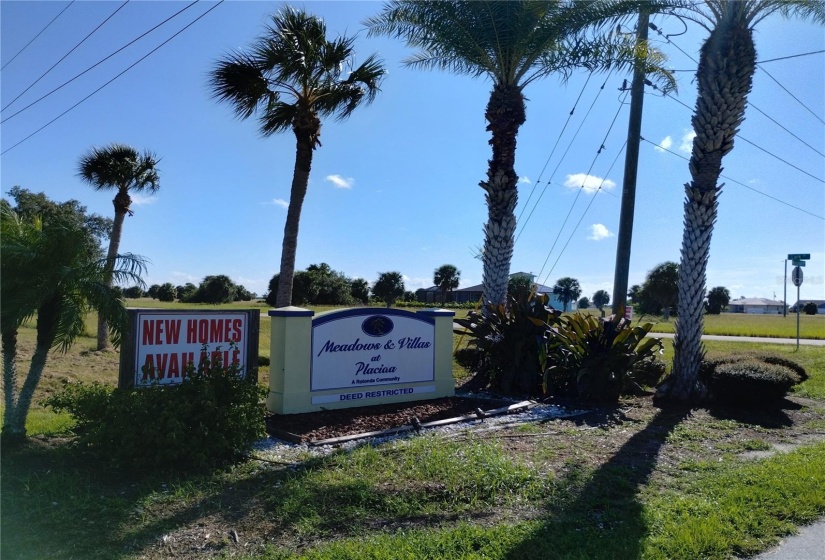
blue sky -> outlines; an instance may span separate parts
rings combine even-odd
[[[292,133],[262,139],[253,120],[237,121],[229,106],[213,101],[206,83],[210,67],[229,50],[248,47],[280,2],[198,2],[157,30],[19,114],[21,110],[184,7],[189,3],[131,1],[24,94],[19,95],[122,4],[76,1],[15,59],[10,60],[69,3],[4,0],[0,5],[2,84],[1,191],[17,185],[61,201],[76,198],[93,212],[112,217],[112,194],[93,191],[76,177],[78,159],[92,147],[118,142],[153,151],[161,158],[161,190],[150,198],[135,197],[134,215],[126,220],[120,250],[149,258],[147,284],[198,282],[206,275],[223,274],[261,294],[277,270],[296,148]],[[322,262],[348,275],[374,281],[380,271],[401,271],[409,290],[431,286],[434,269],[449,262],[461,270],[461,287],[481,283],[482,265],[473,255],[482,243],[486,209],[479,181],[484,178],[490,153],[483,115],[491,84],[486,79],[407,69],[400,63],[411,52],[403,43],[385,38],[367,38],[360,22],[381,10],[381,2],[317,2],[293,3],[325,19],[330,34],[356,35],[357,63],[375,51],[389,70],[375,103],[358,109],[347,122],[324,121],[301,221],[296,268]],[[775,61],[771,59],[825,50],[825,33],[820,26],[774,17],[763,21],[757,28],[758,69],[747,115],[733,152],[724,161],[726,177],[708,270],[708,287],[725,286],[735,296],[783,298],[784,260],[788,253],[810,253],[800,297],[825,300],[825,53]],[[577,278],[588,298],[598,289],[612,290],[628,110],[620,85],[627,76],[578,73],[565,84],[554,77],[528,86],[527,121],[518,135],[520,233],[510,271],[533,272],[544,285],[568,275]],[[697,52],[705,31],[670,16],[652,19],[671,42],[650,31],[679,77],[679,93],[667,99],[650,90],[645,102],[629,284],[641,283],[647,271],[663,261],[680,261],[683,185],[689,178],[683,145],[689,137]],[[213,10],[87,100],[72,107],[209,9]],[[788,284],[788,301],[796,301],[796,288]],[[69,109],[66,114],[24,141],[22,140]]]

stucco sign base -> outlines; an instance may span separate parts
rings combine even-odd
[[[396,309],[360,308],[339,310],[321,314],[314,318],[314,311],[295,307],[271,309],[271,348],[270,387],[267,403],[268,411],[277,414],[294,414],[332,409],[416,401],[453,396],[455,384],[452,373],[452,311],[437,309],[422,310],[416,313]]]

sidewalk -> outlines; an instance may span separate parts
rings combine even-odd
[[[710,335],[703,335],[701,340],[718,341],[745,342],[780,344],[791,344],[796,345],[798,339],[794,338],[778,338],[758,337],[736,336]],[[825,346],[825,339],[807,339],[802,338],[798,340],[800,345]],[[647,336],[672,339],[675,333],[661,333],[651,332]]]
[[[782,540],[779,545],[752,558],[751,560],[825,560],[825,519],[821,519],[810,525],[799,527],[800,532],[795,535],[789,536]]]

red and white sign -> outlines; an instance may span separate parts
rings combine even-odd
[[[187,367],[191,362],[196,367],[208,357],[212,364],[219,360],[225,367],[235,363],[243,370],[248,363],[247,342],[249,331],[249,314],[244,312],[167,312],[155,310],[137,311],[134,336],[134,387],[179,384],[183,379]]]

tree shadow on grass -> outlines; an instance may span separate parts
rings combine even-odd
[[[635,434],[605,463],[592,472],[573,465],[560,485],[568,495],[556,496],[548,503],[545,513],[535,529],[506,555],[507,560],[599,559],[622,560],[639,558],[643,550],[643,541],[647,534],[647,528],[638,494],[641,487],[645,485],[655,468],[659,452],[670,434],[690,413],[689,407],[671,407],[660,410],[644,429]]]

